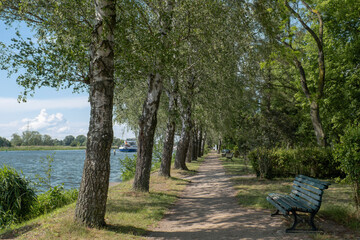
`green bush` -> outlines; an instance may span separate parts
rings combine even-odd
[[[31,186],[31,182],[26,179],[18,173],[14,168],[8,167],[4,165],[2,169],[0,169],[0,215],[1,221],[0,227],[9,224],[7,223],[15,222],[19,221],[27,217],[31,210],[31,207],[36,198],[35,192]]]
[[[274,177],[292,177],[298,174],[303,174],[309,176],[320,178],[332,178],[340,176],[342,174],[338,169],[338,163],[333,159],[331,150],[329,149],[306,147],[308,148],[300,148],[288,149],[280,148],[271,150],[263,148],[257,148],[249,153],[248,157],[258,177],[270,179]]]
[[[257,148],[249,153],[248,157],[255,172],[257,176],[258,177],[262,178],[271,179],[274,177],[273,168],[273,155],[271,150],[264,148]]]
[[[137,156],[135,155],[133,155],[133,157],[124,156],[126,157],[123,159],[119,159],[121,167],[120,171],[121,173],[122,180],[125,181],[130,179],[134,177],[136,169],[136,162]]]
[[[348,126],[345,131],[344,134],[340,139],[340,143],[335,145],[334,152],[334,157],[340,165],[340,169],[346,174],[346,179],[352,183],[354,187],[354,198],[357,209],[360,207],[360,126]]]
[[[38,196],[35,203],[34,204],[32,209],[32,213],[33,217],[35,217],[52,211],[57,208],[64,206],[73,202],[77,199],[78,194],[78,190],[74,189],[68,190],[64,190],[63,186],[54,186],[56,187],[52,187],[47,191],[39,195]]]

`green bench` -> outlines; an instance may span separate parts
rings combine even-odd
[[[291,193],[289,194],[270,193],[267,197],[267,201],[274,205],[277,209],[275,213],[271,214],[271,216],[280,215],[289,216],[289,213],[292,213],[293,217],[293,224],[290,228],[286,229],[287,233],[293,232],[308,231],[318,231],[314,223],[314,218],[316,214],[319,210],[321,205],[323,192],[331,183],[326,182],[313,178],[302,175],[298,175],[294,180]],[[310,229],[296,229],[296,227],[299,222],[306,222],[310,227]],[[310,215],[307,221],[301,216],[296,212],[301,212],[306,213]]]
[[[226,153],[225,157],[228,159],[232,160],[233,156],[233,153]]]

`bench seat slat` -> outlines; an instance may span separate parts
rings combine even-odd
[[[295,199],[295,200],[299,202],[308,209],[310,210],[308,212],[318,211],[319,207],[320,206],[314,205],[311,203],[297,196],[292,193],[291,192],[290,196]]]
[[[288,211],[287,211],[280,205],[276,202],[270,197],[268,195],[267,200],[268,201],[279,210],[282,214],[286,216],[287,214],[288,216]]]
[[[313,210],[306,204],[302,204],[304,203],[300,202],[289,195],[272,193],[273,194],[269,194],[269,198],[270,197],[276,201],[277,201],[283,206],[286,211],[290,211],[293,209],[305,212],[310,212]]]

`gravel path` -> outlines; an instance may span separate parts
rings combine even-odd
[[[199,174],[186,178],[192,182],[186,189],[182,196],[171,210],[153,231],[149,233],[148,239],[202,239],[217,239],[215,240],[225,239],[309,239],[309,236],[294,234],[285,234],[285,230],[286,226],[282,217],[270,218],[270,212],[241,207],[237,203],[235,195],[236,194],[229,177],[226,175],[217,154],[210,154],[199,168]]]

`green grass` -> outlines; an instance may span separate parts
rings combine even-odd
[[[92,239],[144,239],[144,234],[156,226],[170,206],[175,202],[188,183],[188,181],[181,178],[185,175],[194,174],[197,170],[203,159],[187,164],[190,171],[172,170],[172,178],[166,178],[161,177],[155,172],[151,175],[150,193],[140,193],[132,191],[132,181],[124,182],[111,188],[109,191],[105,220],[108,226],[102,229],[94,229],[85,227],[74,223],[73,219],[75,207],[75,203],[33,220],[14,226],[9,230],[5,231],[0,231],[0,239],[5,238],[16,237],[20,239]]]
[[[242,206],[249,207],[274,210],[274,208],[266,199],[267,194],[272,192],[285,193],[289,193],[291,190],[291,185],[294,178],[285,178],[269,180],[263,179],[259,179],[248,174],[251,173],[251,167],[246,166],[242,158],[233,158],[233,162],[221,157],[226,173],[232,176],[232,181],[234,181],[237,192],[238,203]],[[352,189],[350,185],[346,184],[339,184],[329,180],[332,184],[329,188],[324,191],[322,204],[318,216],[325,219],[331,219],[354,230],[360,231],[360,214],[356,212],[353,202],[352,195]]]

